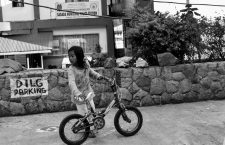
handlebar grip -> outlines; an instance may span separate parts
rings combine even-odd
[[[111,87],[114,83],[114,79],[109,78],[104,76],[103,78],[110,83]]]
[[[110,81],[111,79],[107,77],[103,76],[103,79],[107,81]]]

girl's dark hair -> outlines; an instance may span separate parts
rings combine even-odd
[[[85,67],[84,54],[82,47],[78,46],[73,46],[68,50],[68,54],[70,51],[73,51],[77,59],[77,66],[81,68],[84,68]]]

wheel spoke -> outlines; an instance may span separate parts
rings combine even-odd
[[[138,118],[134,112],[129,110],[128,110],[124,113],[127,115],[123,117],[123,116],[120,117],[119,122],[121,128],[127,132],[130,132],[134,130],[138,124]],[[131,122],[132,119],[132,124]]]
[[[75,127],[77,123],[82,116],[76,114],[66,117],[61,123],[59,129],[59,133],[62,140],[67,144],[80,144],[84,142],[87,139],[89,130],[90,130],[90,127],[84,127],[83,124],[84,126],[87,122],[87,120],[85,120],[84,124],[82,123],[76,127]]]
[[[116,128],[119,133],[125,136],[131,136],[135,134],[141,129],[143,121],[142,115],[140,111],[136,108],[132,106],[126,106],[125,109],[126,107],[125,113],[123,110],[119,110],[116,114],[114,121],[114,124]]]

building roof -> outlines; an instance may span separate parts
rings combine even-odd
[[[43,46],[35,44],[33,44],[16,40],[14,40],[6,38],[0,37],[0,55],[12,55],[27,54],[44,53],[51,53],[52,48],[50,47]]]

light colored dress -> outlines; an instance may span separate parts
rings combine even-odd
[[[71,65],[68,69],[68,77],[69,85],[71,92],[71,101],[79,105],[84,104],[84,102],[80,102],[78,96],[82,94],[84,94],[86,96],[91,92],[93,92],[93,90],[90,84],[90,77],[92,77],[96,79],[101,76],[100,74],[96,72],[91,68],[90,69],[90,65],[87,60],[85,60],[86,64],[86,68],[84,69],[80,69],[76,67]]]

